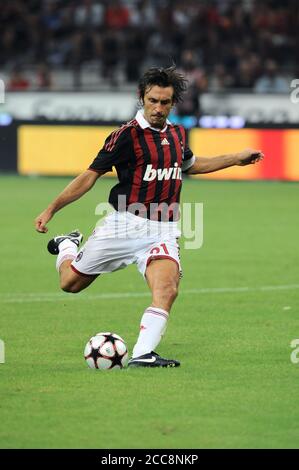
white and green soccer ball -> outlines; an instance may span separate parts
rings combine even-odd
[[[124,340],[117,334],[109,332],[101,332],[90,338],[85,347],[84,354],[85,359],[89,367],[102,370],[121,369],[127,365],[128,359],[128,351]]]

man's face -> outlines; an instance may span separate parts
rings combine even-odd
[[[172,86],[165,87],[161,87],[157,85],[153,85],[146,88],[144,98],[144,116],[151,126],[152,127],[161,129],[165,126],[166,120],[169,114],[173,104],[173,98],[174,90]]]

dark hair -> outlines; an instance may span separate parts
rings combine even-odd
[[[139,92],[139,97],[143,104],[146,90],[149,87],[157,85],[157,86],[164,87],[172,86],[174,90],[173,103],[178,103],[176,102],[182,101],[182,94],[186,91],[187,87],[187,79],[181,74],[177,72],[175,65],[168,68],[164,68],[152,67],[147,70],[142,77],[139,82],[138,88]]]

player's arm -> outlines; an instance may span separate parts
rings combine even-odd
[[[198,174],[214,172],[220,170],[233,166],[244,166],[250,164],[254,164],[264,159],[264,155],[261,150],[247,149],[243,151],[238,153],[212,157],[209,158],[196,156],[195,159],[194,164],[190,167],[186,173],[191,174]]]
[[[49,230],[46,226],[47,222],[52,218],[55,213],[67,205],[83,196],[86,192],[90,190],[96,181],[100,176],[107,171],[93,171],[88,169],[73,180],[62,192],[35,220],[35,227],[38,232],[45,233]]]

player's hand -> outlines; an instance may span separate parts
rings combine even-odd
[[[248,148],[241,152],[236,155],[236,165],[243,166],[250,164],[254,164],[258,162],[263,160],[264,156],[264,155],[261,150],[257,150]]]
[[[53,216],[53,214],[47,209],[41,213],[34,221],[36,230],[40,233],[47,233],[48,231],[48,227],[47,229],[46,225],[48,222]]]

